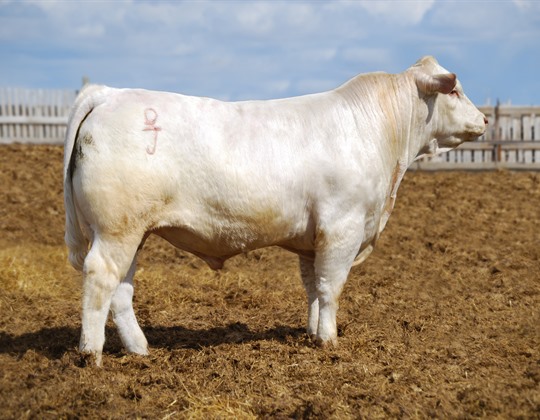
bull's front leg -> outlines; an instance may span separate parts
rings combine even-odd
[[[315,270],[314,267],[314,259],[300,256],[299,260],[301,277],[307,295],[308,309],[308,318],[306,332],[312,340],[316,340],[318,326],[319,312],[319,306],[317,294]]]
[[[111,311],[114,323],[117,327],[122,343],[128,352],[140,354],[144,355],[148,354],[148,346],[146,338],[137,321],[133,307],[133,294],[134,292],[133,279],[136,269],[136,257],[135,257],[125,278],[118,286],[112,298],[111,305]]]
[[[336,235],[333,239],[330,235],[326,235],[324,246],[317,250],[314,265],[316,281],[316,293],[319,309],[317,331],[315,340],[318,345],[324,347],[330,344],[337,346],[337,324],[336,320],[337,312],[339,306],[338,301],[361,242],[356,234],[355,236],[352,231],[344,235]]]

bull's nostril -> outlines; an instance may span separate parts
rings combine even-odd
[[[487,126],[488,123],[488,120],[484,115],[484,122]]]

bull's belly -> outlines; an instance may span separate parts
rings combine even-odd
[[[239,254],[270,246],[279,246],[297,254],[307,256],[313,256],[313,241],[305,236],[293,235],[285,232],[281,233],[275,232],[270,236],[260,232],[254,232],[248,229],[222,230],[211,238],[207,238],[203,233],[180,227],[162,227],[148,232],[159,236],[166,240],[174,246],[197,256],[203,260],[213,269],[220,269],[226,260]]]
[[[222,225],[212,226],[205,229],[198,225],[198,229],[193,227],[167,226],[154,229],[148,233],[156,234],[166,240],[174,246],[197,256],[203,260],[213,269],[220,269],[226,260],[239,254],[270,246],[279,246],[289,251],[308,258],[314,258],[315,254],[316,235],[312,225],[301,224],[301,228],[287,225],[279,226],[266,226],[266,230],[259,226],[255,229],[248,224],[241,224],[227,228]],[[378,226],[379,218],[373,215],[364,219],[363,232],[350,232],[351,235],[360,234],[363,239],[357,252],[354,266],[366,259],[373,249],[378,237]]]

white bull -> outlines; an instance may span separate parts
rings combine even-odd
[[[161,92],[91,86],[81,91],[70,117],[65,143],[64,184],[66,215],[66,240],[72,265],[84,273],[81,351],[94,354],[99,366],[104,342],[104,328],[110,308],[125,348],[132,353],[147,354],[147,341],[137,322],[132,305],[136,253],[151,232],[162,237],[175,246],[195,254],[217,270],[226,259],[243,252],[276,244],[299,255],[302,280],[307,293],[308,309],[307,333],[319,344],[336,343],[336,314],[339,296],[353,263],[363,261],[371,252],[392,211],[400,182],[408,166],[418,157],[450,150],[483,134],[488,121],[466,97],[455,75],[442,68],[433,57],[425,57],[401,74],[376,73],[359,75],[332,91],[288,99],[229,103],[211,99]]]

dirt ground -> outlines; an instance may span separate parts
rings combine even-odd
[[[391,417],[436,418],[540,418],[540,173],[487,172],[479,173],[407,173],[399,192],[396,207],[376,250],[364,264],[353,269],[342,296],[338,318],[340,347],[323,351],[311,344],[304,333],[307,308],[294,255],[274,247],[229,260],[222,271],[214,272],[198,259],[175,249],[155,236],[147,241],[136,276],[135,310],[152,349],[148,358],[125,354],[112,324],[108,325],[102,369],[94,367],[77,352],[80,324],[81,275],[68,265],[63,240],[62,147],[13,145],[0,148],[0,418],[386,418]]]

